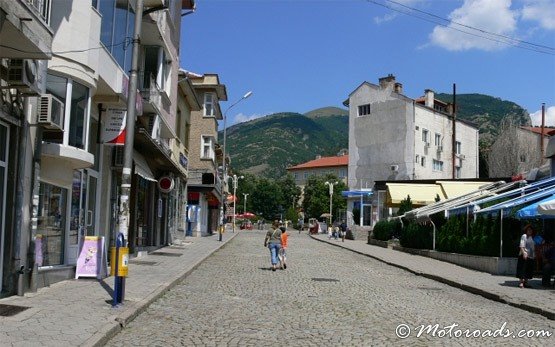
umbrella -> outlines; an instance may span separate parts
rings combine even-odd
[[[540,203],[537,208],[538,213],[542,214],[551,215],[555,215],[555,199],[551,199],[551,200]]]
[[[320,215],[320,218],[330,218],[331,216],[331,214],[329,213],[324,213]]]
[[[256,217],[256,215],[250,212],[247,212],[243,213],[242,217],[245,218],[252,218]]]
[[[521,219],[540,218],[551,218],[555,216],[555,211],[550,212],[554,215],[542,215],[540,211],[540,206],[546,203],[553,202],[555,205],[555,200],[553,195],[545,199],[535,202],[524,207],[520,209],[516,212],[516,217]]]

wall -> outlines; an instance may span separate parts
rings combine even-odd
[[[364,83],[350,95],[349,126],[349,161],[348,180],[350,189],[355,189],[361,185],[370,187],[374,185],[374,181],[390,179],[407,179],[411,175],[413,170],[412,149],[414,141],[414,131],[407,131],[414,128],[412,102],[407,98],[393,92],[392,86],[385,89],[366,83]],[[371,103],[371,115],[358,117],[358,106]],[[398,171],[394,173],[391,169],[391,165],[398,165]]]

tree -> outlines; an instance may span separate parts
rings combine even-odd
[[[324,213],[329,213],[329,203],[330,199],[329,192],[329,187],[325,185],[325,181],[334,182],[339,182],[333,186],[333,198],[332,200],[333,216],[337,216],[337,211],[341,210],[346,208],[346,201],[341,195],[341,191],[346,190],[347,188],[344,182],[340,180],[334,175],[328,175],[324,176],[313,176],[309,178],[305,187],[304,192],[303,208],[308,217],[317,218]]]
[[[257,183],[249,197],[249,206],[254,206],[253,212],[267,220],[274,220],[278,214],[279,216],[282,197],[281,189],[278,184],[273,180],[270,180],[265,178],[257,179]]]
[[[282,178],[278,180],[278,184],[280,188],[281,192],[281,197],[280,204],[287,208],[292,207],[296,207],[298,202],[301,195],[301,189],[296,185],[293,176],[290,174],[288,174]]]
[[[511,118],[505,118],[501,124],[501,133],[491,147],[488,159],[489,177],[507,177],[517,175],[528,171],[541,165],[540,136],[527,130],[523,129]]]

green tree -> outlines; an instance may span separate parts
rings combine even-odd
[[[309,178],[305,187],[304,191],[303,208],[308,217],[319,218],[322,213],[329,213],[329,204],[330,200],[329,191],[329,187],[325,183],[326,181],[331,182],[338,182],[333,187],[332,212],[333,216],[337,216],[337,211],[342,210],[346,208],[346,200],[341,195],[341,191],[346,190],[347,188],[344,182],[340,180],[334,175],[328,175],[324,176],[313,176]]]
[[[407,195],[407,198],[402,200],[400,204],[399,209],[397,213],[398,216],[401,216],[407,212],[412,210],[413,209],[412,202],[410,198],[410,195]]]
[[[301,194],[301,190],[295,183],[293,176],[289,174],[279,179],[277,183],[281,191],[281,194],[279,204],[286,209],[290,207],[296,207],[299,200]]]
[[[267,220],[273,220],[280,214],[280,204],[282,200],[280,188],[276,181],[262,178],[256,181],[257,183],[249,197],[249,206],[254,206],[253,212]]]

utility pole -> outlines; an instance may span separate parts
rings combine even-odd
[[[129,213],[129,201],[131,186],[131,180],[132,158],[134,142],[134,132],[136,112],[136,102],[138,78],[138,65],[140,38],[143,9],[143,0],[136,0],[134,31],[132,43],[132,61],[127,99],[127,110],[125,134],[124,155],[124,163],[122,173],[120,203],[118,218],[119,232],[123,234],[124,240],[124,246],[128,245]]]
[[[243,193],[244,197],[244,208],[243,213],[246,213],[247,210],[246,209],[247,198],[249,194],[247,193]]]

